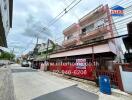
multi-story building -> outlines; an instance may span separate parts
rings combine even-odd
[[[12,26],[12,19],[13,5],[13,0],[0,0],[0,46],[4,46],[7,47],[6,37],[8,34],[9,30]]]
[[[73,24],[67,28],[63,31],[64,37],[63,46],[67,48],[68,47],[72,47],[81,43],[79,43],[80,27],[79,24],[73,23],[75,24]]]
[[[124,56],[126,60],[126,62],[127,62],[131,63],[132,61],[132,22],[131,22],[127,24],[128,36],[124,37],[123,40],[124,44],[126,48],[126,52],[127,51],[124,55]]]
[[[104,5],[101,5],[95,9],[80,19],[78,23],[77,24],[75,23],[70,26],[63,31],[64,36],[64,40],[63,43],[64,49],[58,50],[57,52],[53,52],[50,56],[51,59],[68,59],[75,58],[73,59],[85,58],[89,58],[93,59],[102,58],[102,59],[106,58],[113,61],[120,52],[121,51],[120,46],[116,39],[109,39],[111,38],[118,35],[116,31],[115,27],[113,23],[112,17],[110,13],[110,9],[109,9],[108,5],[102,6]]]

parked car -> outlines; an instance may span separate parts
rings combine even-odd
[[[24,67],[29,67],[29,63],[26,61],[22,61],[21,66]]]
[[[9,64],[13,64],[16,63],[12,61],[10,62],[9,63]]]
[[[4,66],[5,64],[4,63],[0,63],[0,66]]]

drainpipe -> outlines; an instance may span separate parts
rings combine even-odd
[[[94,54],[94,46],[92,44],[92,63],[94,66],[94,57],[95,59]]]

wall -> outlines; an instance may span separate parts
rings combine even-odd
[[[11,0],[0,0],[0,7],[1,11],[0,11],[2,15],[3,27],[4,25],[5,32],[6,37],[7,36],[10,28],[10,24],[9,15],[9,1]],[[6,4],[6,9],[4,9],[4,8]]]
[[[120,66],[120,69],[122,81],[124,89],[125,92],[132,93],[132,72],[124,71],[122,70],[122,66]]]
[[[7,64],[11,61],[8,60],[0,60],[0,64]]]
[[[1,68],[0,69],[0,100],[16,100],[15,97],[14,92],[14,88],[12,79],[11,70],[9,68],[5,68],[3,67]]]

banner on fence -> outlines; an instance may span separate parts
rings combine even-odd
[[[79,69],[86,69],[86,59],[76,59],[76,67]]]

